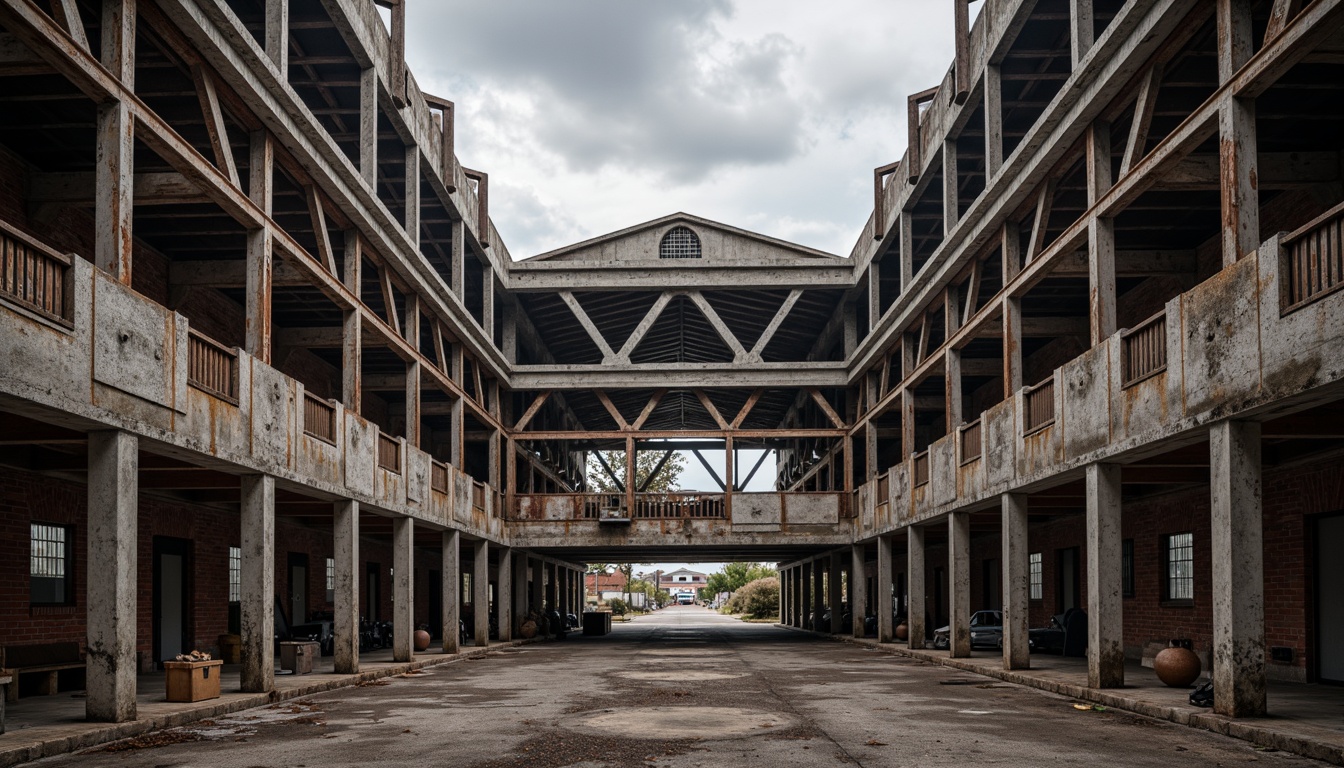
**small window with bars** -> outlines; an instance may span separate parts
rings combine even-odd
[[[334,558],[326,557],[325,575],[325,579],[326,599],[328,603],[334,602],[335,581],[334,566]]]
[[[30,602],[34,605],[74,605],[73,564],[73,530],[71,526],[42,523],[32,523],[30,527]]]
[[[230,603],[240,603],[241,599],[241,548],[230,546],[228,553],[228,590]]]
[[[1031,600],[1043,600],[1043,554],[1039,552],[1029,554],[1029,594]]]
[[[1182,603],[1193,603],[1194,594],[1193,533],[1186,532],[1165,536],[1166,581],[1165,600],[1169,602]]]
[[[692,230],[683,226],[677,226],[666,233],[660,242],[659,259],[698,259],[702,256],[700,239]]]

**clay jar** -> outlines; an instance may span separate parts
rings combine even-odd
[[[903,622],[895,627],[894,633],[896,640],[906,641],[909,637],[909,628],[907,623]]]
[[[1182,688],[1189,687],[1199,676],[1202,670],[1202,665],[1198,655],[1188,648],[1173,646],[1161,650],[1154,658],[1153,667],[1159,679],[1168,686]]]
[[[431,636],[426,630],[415,630],[413,637],[414,650],[419,651],[424,651],[428,649],[431,641]]]

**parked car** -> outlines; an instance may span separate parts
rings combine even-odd
[[[1001,648],[1002,628],[1002,612],[998,610],[984,610],[973,613],[970,620],[971,648],[992,649]],[[950,648],[950,625],[935,629],[933,647],[938,650],[945,650]]]
[[[1033,628],[1029,630],[1028,641],[1031,652],[1040,652],[1055,653],[1068,656],[1085,656],[1087,646],[1087,616],[1085,612],[1074,607],[1063,613],[1052,616],[1047,627]]]

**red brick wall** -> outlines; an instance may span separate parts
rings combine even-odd
[[[85,639],[86,539],[85,512],[87,492],[85,486],[29,473],[8,470],[0,475],[0,596],[0,645],[78,640]],[[228,548],[239,544],[239,520],[236,514],[212,508],[184,504],[142,495],[138,520],[138,650],[150,654],[153,647],[153,542],[156,535],[180,538],[191,541],[190,624],[195,647],[205,649],[217,645],[217,636],[227,631],[228,603]],[[32,521],[74,525],[75,606],[36,609],[29,605],[29,527]],[[310,611],[332,609],[325,592],[325,561],[332,553],[332,535],[324,530],[285,523],[282,518],[276,529],[275,589],[288,611],[288,553],[301,552],[309,556],[308,602]],[[382,570],[381,585],[382,618],[392,618],[391,578],[386,574],[392,563],[391,545],[365,539],[359,543],[362,563],[377,562]],[[415,624],[427,623],[429,612],[426,571],[440,568],[439,553],[417,548]],[[361,563],[361,583],[367,566]]]

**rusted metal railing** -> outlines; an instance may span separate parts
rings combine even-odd
[[[432,490],[442,493],[447,493],[448,489],[448,469],[447,465],[436,460],[431,460],[431,474],[430,481]]]
[[[332,404],[316,396],[310,392],[304,391],[304,433],[315,438],[334,445],[336,441],[336,409]]]
[[[581,519],[592,520],[601,519],[601,509],[618,509],[625,505],[625,494],[609,493],[607,494],[587,494],[584,498],[579,513]]]
[[[1285,314],[1311,303],[1324,296],[1344,287],[1344,202],[1300,228],[1282,238],[1283,257],[1281,263],[1281,313]]]
[[[645,493],[636,495],[633,519],[721,519],[725,517],[724,495],[718,494]]]
[[[227,347],[190,328],[188,334],[188,385],[236,405],[238,401],[238,355],[236,350]]]
[[[1054,382],[1053,376],[1025,391],[1024,398],[1025,409],[1023,419],[1025,435],[1041,429],[1054,423],[1055,418],[1054,399]]]
[[[0,221],[0,295],[28,310],[64,326],[71,326],[70,286],[71,258],[46,246]]]
[[[978,419],[972,422],[962,425],[959,429],[959,447],[962,465],[980,459],[982,452],[982,421]]]
[[[398,440],[380,431],[378,443],[378,465],[385,470],[397,473],[401,473],[401,457],[400,444]]]
[[[1121,347],[1122,387],[1128,387],[1165,370],[1167,361],[1166,327],[1166,314],[1165,309],[1135,327],[1121,334]]]
[[[929,452],[926,450],[922,452],[913,454],[912,459],[912,487],[918,487],[927,484],[930,476],[929,457]]]

